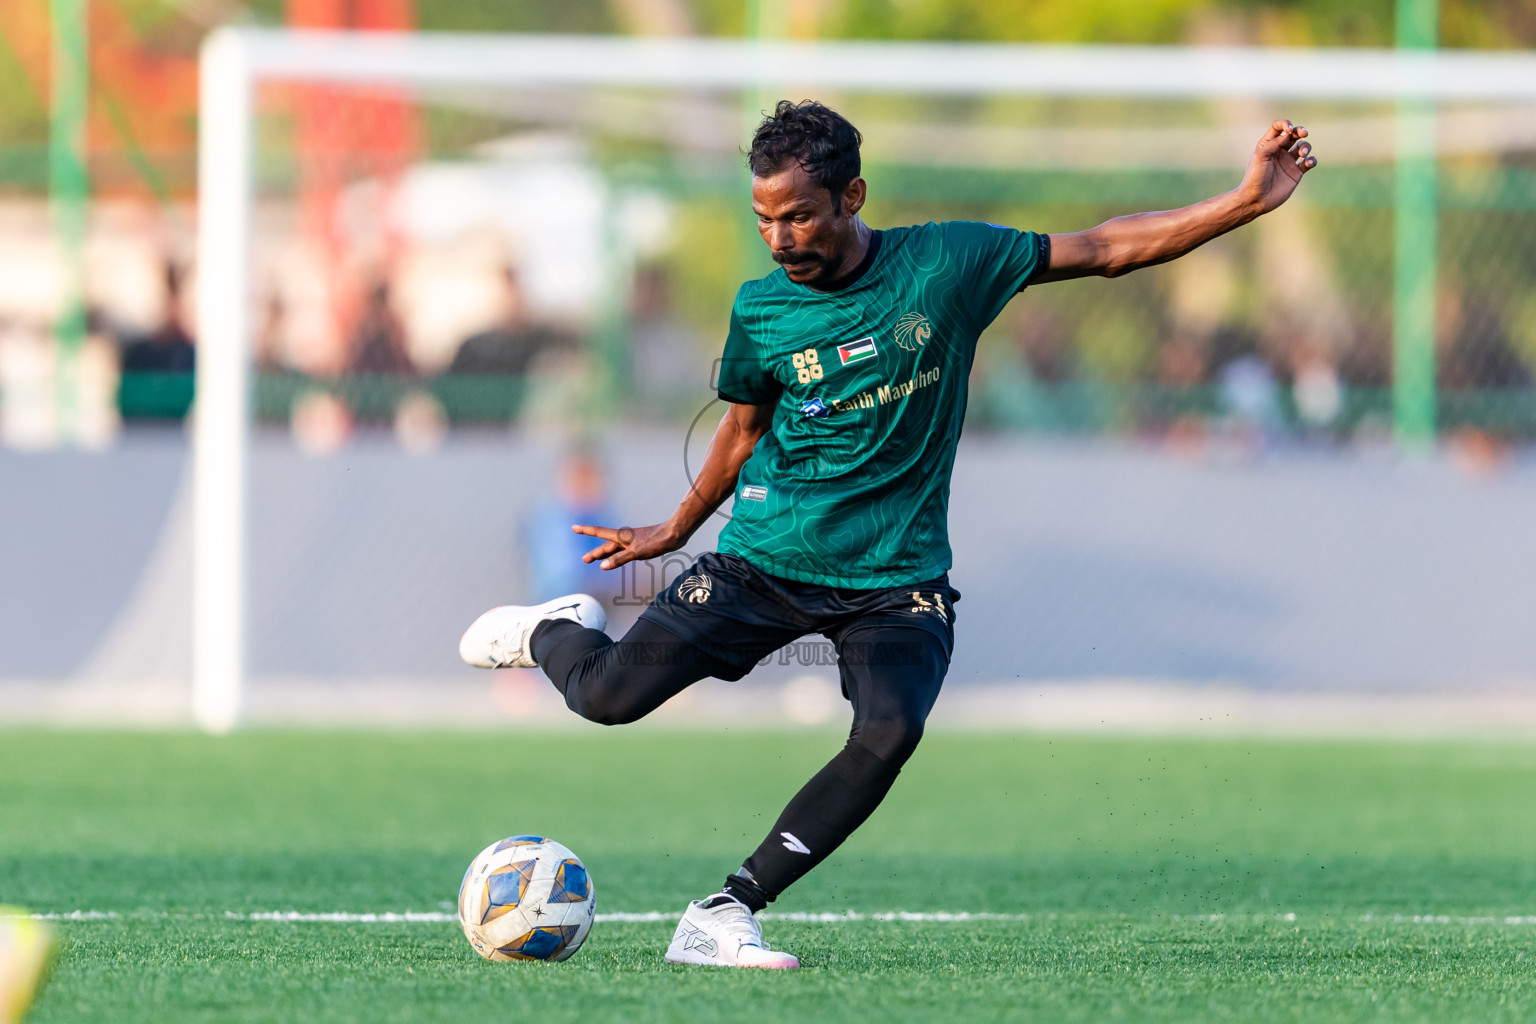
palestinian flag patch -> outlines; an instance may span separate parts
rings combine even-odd
[[[837,346],[842,365],[847,365],[864,361],[875,358],[877,354],[876,344],[872,335],[853,342]]]

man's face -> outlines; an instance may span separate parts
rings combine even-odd
[[[772,252],[773,259],[783,267],[791,281],[815,287],[831,283],[854,269],[849,258],[858,241],[855,216],[864,201],[864,181],[858,177],[836,198],[796,163],[772,175],[752,178],[753,211],[757,214],[759,231]]]

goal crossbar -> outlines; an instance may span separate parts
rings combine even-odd
[[[646,39],[584,36],[367,33],[337,31],[241,29],[210,42],[211,49],[240,49],[248,73],[256,78],[519,86],[644,86],[696,89],[729,89],[769,84],[802,85],[847,91],[931,94],[1105,95],[1168,98],[1255,96],[1280,99],[1321,98],[1360,100],[1427,99],[1442,101],[1536,98],[1536,57],[1515,53],[1211,46],[1084,46],[894,42],[805,43],[722,39]]]
[[[1230,47],[1138,47],[846,42],[810,43],[716,39],[644,39],[580,36],[430,34],[227,28],[211,33],[202,47],[200,83],[197,360],[193,471],[193,714],[206,731],[225,732],[238,721],[246,675],[246,471],[250,426],[251,258],[256,86],[270,80],[505,87],[604,86],[703,89],[787,88],[938,95],[1124,96],[1150,99],[1239,97],[1441,102],[1536,99],[1536,57],[1515,53]]]

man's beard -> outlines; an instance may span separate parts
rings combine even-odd
[[[797,253],[785,254],[776,252],[771,255],[775,262],[787,270],[785,271],[810,269],[814,271],[809,280],[812,283],[822,280],[827,275],[827,259],[815,254],[805,253]]]

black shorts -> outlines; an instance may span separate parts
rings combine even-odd
[[[708,552],[661,591],[641,617],[722,660],[734,671],[719,678],[737,680],[775,651],[807,634],[820,634],[831,640],[845,659],[852,653],[844,646],[854,631],[871,626],[924,628],[940,638],[947,656],[953,653],[954,605],[961,595],[949,585],[947,573],[927,582],[879,589],[835,588],[768,575],[737,555]]]

